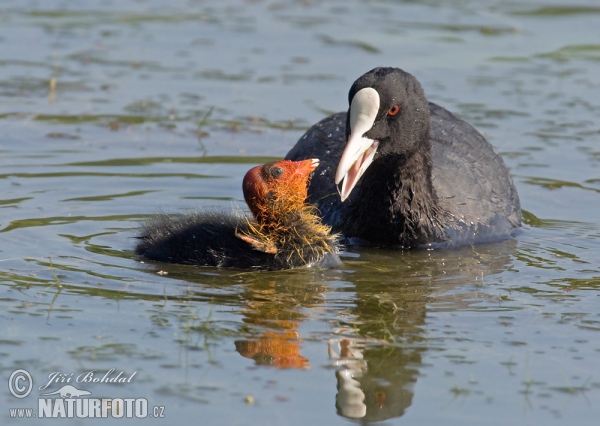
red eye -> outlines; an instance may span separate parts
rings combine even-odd
[[[395,116],[400,110],[400,106],[398,105],[393,105],[388,111],[388,115],[391,116]]]

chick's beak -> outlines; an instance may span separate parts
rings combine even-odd
[[[299,161],[298,163],[298,167],[297,172],[303,175],[307,178],[311,175],[313,171],[317,168],[319,164],[319,160],[317,159],[306,159],[308,160]]]

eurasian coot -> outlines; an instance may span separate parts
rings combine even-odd
[[[139,237],[140,241],[135,250],[136,254],[152,260],[190,265],[275,270],[306,266],[329,267],[340,265],[337,236],[330,233],[330,227],[323,225],[314,207],[306,203],[308,179],[320,161],[313,159],[301,161],[284,160],[255,167],[245,174],[243,185],[244,197],[253,215],[253,220],[240,213],[217,211],[207,211],[176,215],[159,215],[148,223]]]
[[[309,200],[318,207],[324,222],[345,236],[352,243],[411,248],[415,247],[450,246],[509,238],[521,224],[521,211],[518,195],[508,170],[501,157],[483,136],[471,126],[442,107],[428,102],[420,84],[414,76],[398,68],[375,68],[356,80],[349,91],[349,111],[327,117],[308,130],[288,153],[286,159],[296,160],[317,157],[322,160],[309,185]]]

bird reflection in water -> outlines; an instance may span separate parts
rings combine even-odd
[[[436,250],[428,252],[410,251],[401,252],[369,248],[360,249],[361,263],[344,262],[353,269],[353,275],[329,270],[322,275],[310,275],[314,280],[307,280],[307,272],[280,272],[276,279],[267,281],[259,274],[235,297],[244,303],[243,320],[249,330],[249,336],[236,342],[236,349],[243,356],[255,360],[256,365],[271,365],[281,368],[307,368],[309,363],[322,365],[322,359],[308,360],[300,353],[303,348],[299,330],[307,319],[307,312],[324,312],[326,303],[332,325],[328,339],[323,340],[323,350],[328,352],[330,365],[336,370],[318,385],[331,388],[331,403],[339,416],[366,423],[386,420],[404,416],[415,399],[416,386],[426,363],[436,363],[436,352],[445,348],[446,344],[430,338],[426,334],[436,331],[435,321],[429,325],[426,319],[435,316],[437,311],[456,311],[472,309],[490,296],[478,287],[482,277],[492,277],[511,266],[511,257],[517,248],[515,239],[497,243],[451,250]],[[355,283],[350,296],[346,287],[342,293],[332,290],[331,282],[353,279]]]
[[[376,421],[402,416],[407,408],[412,404],[413,393],[419,370],[408,367],[414,361],[418,366],[421,362],[421,357],[418,352],[410,351],[406,352],[398,347],[393,347],[380,340],[349,336],[355,333],[352,329],[340,329],[336,331],[341,337],[332,338],[328,343],[329,355],[337,369],[336,374],[337,385],[336,406],[338,414],[346,418]]]
[[[297,329],[299,323],[291,321],[271,321],[270,327],[284,328],[284,330],[278,331],[268,330],[263,332],[261,336],[256,340],[239,340],[235,342],[236,349],[243,357],[255,360],[257,365],[262,365],[275,366],[281,368],[294,368],[305,369],[310,367],[309,360],[300,354],[300,335]]]
[[[261,330],[259,335],[235,341],[236,351],[245,358],[253,359],[257,365],[273,366],[284,369],[294,368],[301,369],[307,369],[310,365],[309,360],[300,354],[300,347],[302,340],[298,328],[304,317],[297,309],[297,302],[300,296],[310,303],[320,298],[322,286],[315,286],[301,285],[296,288],[300,293],[283,291],[276,281],[269,281],[256,284],[248,288],[244,295],[246,309],[244,311],[244,323],[255,329]]]

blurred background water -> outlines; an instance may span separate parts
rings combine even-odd
[[[346,424],[349,420],[395,424],[596,424],[600,411],[600,309],[600,218],[600,73],[599,4],[593,0],[472,1],[317,0],[127,1],[4,0],[0,6],[0,242],[0,381],[6,383],[14,370],[24,368],[33,376],[33,392],[22,400],[12,396],[5,385],[0,393],[2,423],[40,424],[43,419],[11,419],[10,408],[34,408],[51,373],[137,372],[131,383],[74,384],[98,397],[148,398],[150,406],[165,406],[164,419],[142,419],[147,424],[179,424],[185,421],[214,425]],[[400,251],[351,248],[336,270],[254,273],[142,263],[132,254],[135,233],[146,216],[159,211],[180,212],[207,206],[244,207],[240,180],[251,166],[284,156],[306,128],[328,114],[346,109],[349,85],[361,74],[378,65],[401,67],[419,78],[430,100],[439,103],[474,125],[502,152],[515,180],[526,218],[524,230],[515,240],[448,251]]]

